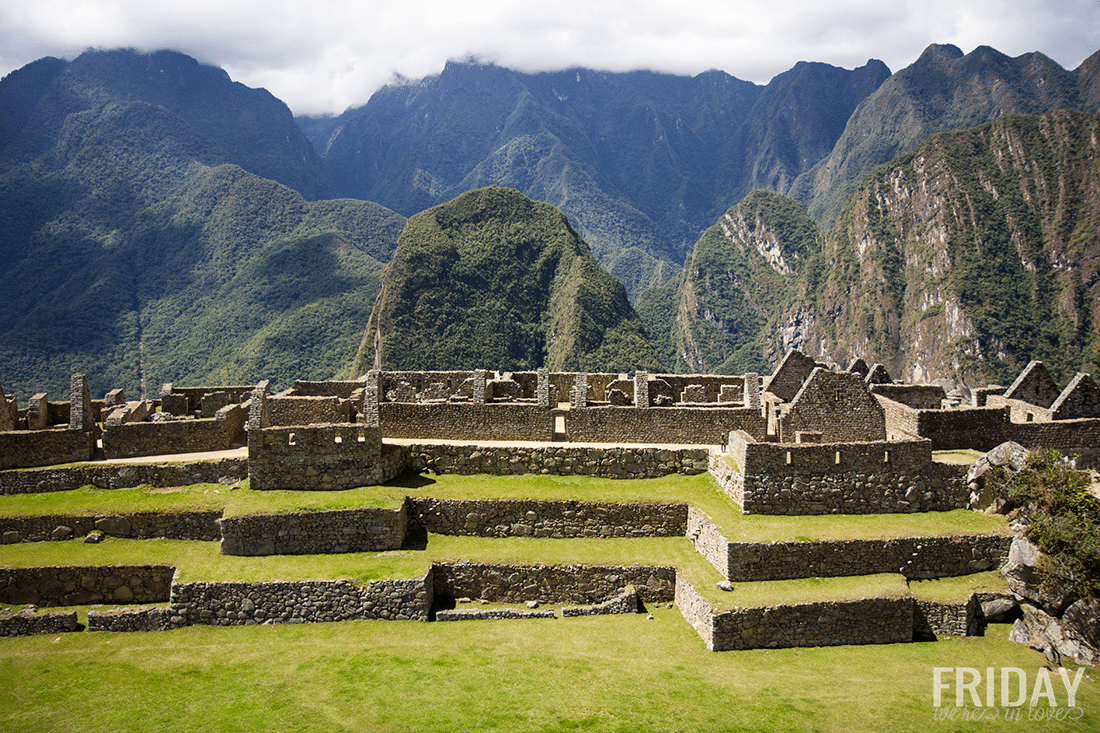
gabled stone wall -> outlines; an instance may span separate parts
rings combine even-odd
[[[793,443],[798,432],[821,433],[820,441],[828,443],[866,441],[883,441],[886,437],[886,423],[883,409],[872,395],[857,374],[828,371],[819,367],[814,369],[783,414],[778,419],[778,438],[780,442]]]

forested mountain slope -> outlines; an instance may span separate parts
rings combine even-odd
[[[560,210],[510,189],[495,186],[477,189],[410,218],[384,276],[383,287],[352,370],[357,375],[373,368],[397,370],[439,370],[472,369],[531,370],[541,367],[569,371],[627,371],[658,368],[657,361],[621,283],[602,270]]]
[[[489,183],[510,187],[561,208],[604,266],[635,296],[646,287],[659,284],[679,270],[698,236],[722,212],[757,187],[785,187],[831,150],[853,108],[890,75],[884,64],[875,60],[854,71],[804,62],[762,87],[714,70],[691,78],[650,72],[608,73],[579,69],[550,73],[527,74],[494,66],[453,62],[438,76],[383,88],[363,107],[349,110],[335,120],[302,120],[330,170],[338,194],[375,201],[407,216]]]
[[[197,384],[332,376],[354,351],[404,218],[362,200],[310,201],[286,182],[314,197],[328,190],[326,174],[285,106],[266,93],[231,83],[221,70],[202,66],[179,53],[89,52],[70,63],[43,60],[0,81],[4,147],[0,151],[0,263],[10,287],[0,303],[0,385],[22,398],[41,390],[63,398],[72,372],[86,372],[95,393],[121,386],[130,396],[156,395],[163,381]]]

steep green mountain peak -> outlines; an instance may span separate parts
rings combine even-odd
[[[474,190],[410,218],[399,240],[352,371],[359,374],[373,367],[389,369],[533,369],[544,366],[558,370],[621,371],[658,368],[639,319],[627,301],[624,286],[599,267],[586,246],[560,211],[511,189],[493,186]]]

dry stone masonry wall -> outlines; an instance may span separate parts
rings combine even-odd
[[[648,447],[573,447],[557,444],[527,447],[494,447],[474,445],[418,444],[405,447],[409,468],[416,472],[430,471],[436,473],[510,475],[530,474],[577,475],[625,479],[652,478],[673,474],[693,475],[706,472],[708,463],[708,452],[705,448],[690,449],[668,449]]]
[[[673,600],[676,577],[675,568],[670,566],[511,565],[475,563],[433,564],[434,591],[438,597],[453,599],[460,598],[482,599],[491,602],[523,603],[533,600],[546,604],[555,603],[586,604],[600,603],[618,594],[627,586],[635,586],[640,599],[646,602],[663,602]]]
[[[410,511],[427,531],[438,534],[495,537],[525,536],[553,538],[682,536],[686,532],[687,504],[610,504],[573,501],[495,500],[452,500],[423,497],[409,499]]]
[[[115,515],[0,517],[0,535],[3,539],[3,544],[52,540],[66,540],[87,535],[95,530],[114,537],[138,539],[159,538],[196,541],[214,541],[220,538],[218,522],[221,516],[221,511],[187,512],[143,513],[125,515]]]
[[[406,536],[408,513],[406,504],[397,509],[368,508],[269,515],[254,515],[225,518],[220,520],[222,554],[253,556],[370,552],[400,549]]]
[[[432,577],[430,573],[422,580],[372,580],[365,586],[342,580],[325,581],[219,582],[177,583],[172,587],[168,629],[199,624],[218,625],[245,625],[261,623],[293,623],[328,622],[357,619],[412,620],[427,621],[432,603]]]
[[[248,477],[248,461],[242,458],[229,458],[210,461],[191,462],[184,464],[92,464],[70,467],[46,468],[0,472],[0,495],[9,495],[71,490],[90,485],[105,489],[129,488],[144,485],[159,487],[169,487],[208,483],[233,484]]]
[[[167,566],[61,566],[30,568],[0,568],[0,602],[17,605],[30,604],[38,606],[79,605],[103,602],[108,603],[154,603],[167,601],[175,570]]]

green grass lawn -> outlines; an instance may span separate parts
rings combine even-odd
[[[277,513],[368,507],[397,508],[405,496],[474,500],[503,499],[568,500],[617,503],[644,502],[684,502],[708,515],[730,541],[743,542],[905,537],[1009,532],[1003,518],[963,510],[909,514],[794,516],[745,515],[718,487],[710,473],[692,476],[675,475],[643,480],[620,480],[574,476],[406,475],[383,486],[328,492],[290,491],[259,491],[208,484],[170,489],[144,487],[110,490],[87,487],[72,491],[0,497],[0,516],[10,516],[160,512],[188,510],[222,510],[229,516],[253,513]]]
[[[925,643],[711,653],[675,609],[658,607],[651,614],[564,619],[435,623],[367,621],[324,624],[189,628],[157,633],[82,633],[0,640],[0,729],[11,733],[49,731],[217,731],[376,731],[599,731],[838,731],[1094,731],[1100,728],[1100,692],[1094,671],[1081,681],[1075,699],[1080,719],[1050,723],[1020,721],[936,722],[932,702],[932,668],[1022,668],[1032,684],[1045,658],[1007,640],[1007,626],[992,626],[985,637]],[[1052,684],[1060,707],[1069,702],[1056,673]],[[944,695],[944,705],[954,705],[953,689]]]

